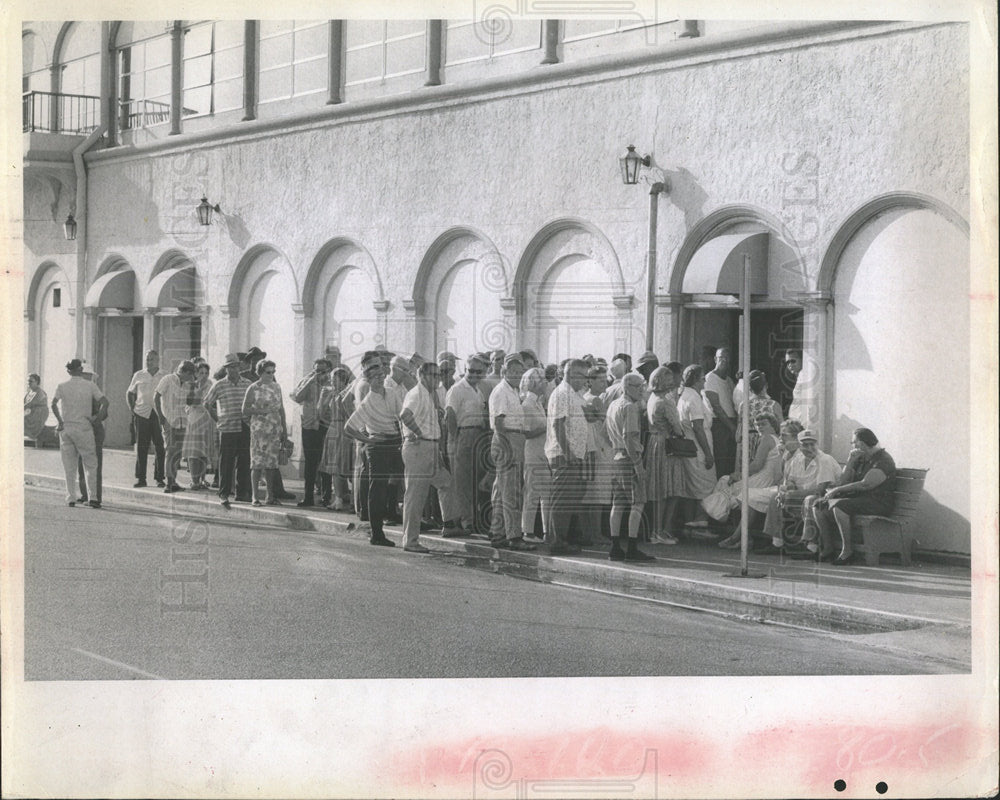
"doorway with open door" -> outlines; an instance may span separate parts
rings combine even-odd
[[[785,416],[791,403],[795,381],[784,365],[785,353],[789,350],[802,350],[804,310],[801,306],[768,307],[751,308],[750,368],[762,371],[766,375],[769,395],[779,403]],[[721,347],[729,347],[735,380],[741,362],[739,328],[741,312],[738,308],[719,308],[702,305],[685,308],[686,324],[685,345],[680,352],[684,364],[701,364],[710,370],[715,350]]]

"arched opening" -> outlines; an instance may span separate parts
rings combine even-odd
[[[751,278],[750,368],[765,372],[769,393],[787,413],[794,399],[795,380],[783,367],[786,350],[807,350],[808,359],[814,359],[816,343],[806,334],[810,324],[803,303],[810,294],[811,280],[795,243],[777,219],[751,206],[730,206],[714,211],[693,228],[680,249],[670,277],[671,295],[681,298],[677,335],[670,356],[686,364],[699,362],[711,370],[716,349],[724,347],[731,351],[733,378],[742,362],[739,330],[740,312],[738,299],[742,289],[744,263],[749,259]]]
[[[900,467],[929,468],[918,521],[917,537],[922,547],[970,553],[970,455],[969,244],[967,227],[956,217],[918,203],[887,205],[879,203],[870,206],[867,219],[854,215],[844,224],[853,230],[849,238],[835,236],[840,251],[824,261],[823,279],[830,281],[833,297],[832,367],[827,385],[833,428],[831,453],[842,462],[846,458],[853,429],[861,425],[872,429]]]
[[[535,349],[541,360],[553,362],[590,353],[607,358],[617,352],[631,352],[633,341],[641,341],[642,331],[634,329],[632,314],[634,296],[626,291],[617,256],[607,239],[596,227],[582,220],[562,219],[545,226],[532,238],[519,263],[514,285],[518,309],[518,327],[522,341]]]
[[[484,234],[469,228],[452,228],[437,238],[425,255],[418,272],[413,291],[413,309],[416,315],[416,348],[428,358],[444,348],[463,358],[470,352],[497,349],[509,350],[515,346],[513,325],[505,316],[502,300],[507,294],[508,277],[503,260],[493,244]]]
[[[73,313],[74,303],[70,291],[70,284],[63,270],[54,263],[39,268],[29,296],[29,348],[28,371],[38,373],[42,379],[42,386],[50,395],[65,376],[64,364],[78,354],[75,325]]]
[[[303,354],[303,369],[309,368],[312,359],[324,353],[327,347],[340,348],[342,361],[357,372],[362,354],[383,341],[377,303],[382,300],[381,281],[370,254],[361,245],[346,239],[334,239],[324,245],[311,266],[303,287],[303,312],[305,319],[308,351]]]

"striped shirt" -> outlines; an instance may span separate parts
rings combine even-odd
[[[241,377],[235,384],[228,378],[216,382],[205,397],[204,405],[209,409],[213,404],[218,403],[218,428],[220,432],[226,433],[240,432],[243,424],[242,405],[247,389],[252,385],[250,381]]]

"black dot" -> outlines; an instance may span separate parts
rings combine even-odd
[[[879,781],[881,782],[877,783],[875,788],[877,793],[881,794],[885,794],[888,790],[888,785],[883,781]]]
[[[846,789],[846,783],[843,779],[839,779],[834,782],[834,787],[836,791],[841,792]]]

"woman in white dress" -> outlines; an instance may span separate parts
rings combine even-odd
[[[715,487],[716,480],[710,432],[711,426],[711,413],[708,409],[701,393],[705,384],[703,367],[693,364],[685,368],[682,377],[683,388],[678,397],[677,408],[685,438],[694,441],[697,447],[697,457],[682,459],[687,472],[687,498],[694,500],[701,500],[711,494]]]
[[[747,481],[749,506],[752,512],[766,513],[769,494],[764,490],[777,485],[781,478],[782,456],[778,437],[779,423],[771,413],[761,413],[753,421],[761,437],[750,461]],[[716,492],[726,497],[724,516],[712,515],[723,520],[733,510],[741,506],[742,480],[739,468],[742,463],[740,446],[738,442],[737,455],[737,471],[720,479]],[[717,545],[724,549],[740,548],[741,530],[738,524],[733,533]],[[712,507],[712,496],[702,502],[707,509]],[[719,510],[723,509],[720,502]]]

